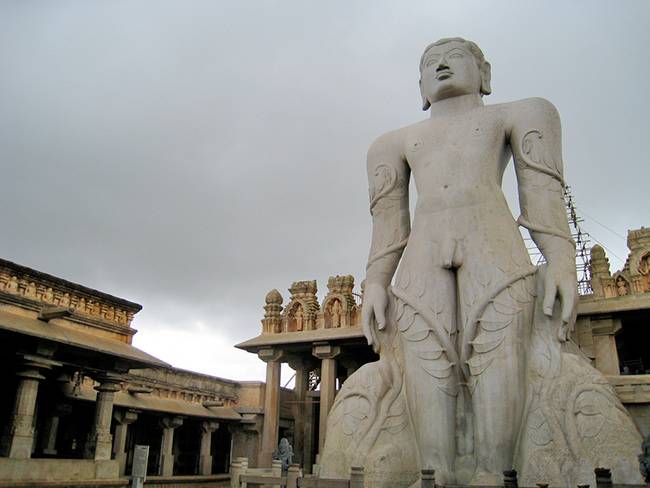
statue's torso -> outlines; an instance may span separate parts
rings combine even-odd
[[[414,177],[419,198],[439,201],[438,207],[430,210],[444,210],[449,207],[457,208],[464,204],[489,203],[496,196],[501,196],[500,184],[503,171],[510,155],[507,139],[506,117],[507,109],[497,107],[481,107],[457,116],[432,118],[407,128],[404,134],[404,153]]]
[[[508,122],[510,111],[517,108],[509,104],[475,108],[458,116],[432,118],[403,129],[403,152],[414,178],[418,195],[411,233],[401,268],[421,269],[423,256],[433,256],[433,265],[449,263],[461,247],[463,256],[457,264],[466,266],[475,260],[483,266],[490,263],[510,272],[529,260],[517,226],[501,189],[502,175],[511,155],[508,140]]]

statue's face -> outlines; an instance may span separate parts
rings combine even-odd
[[[430,48],[425,55],[421,74],[420,85],[423,97],[433,103],[447,98],[474,93],[479,94],[481,89],[481,74],[475,58],[463,43],[454,41]]]

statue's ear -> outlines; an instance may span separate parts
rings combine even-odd
[[[420,91],[422,99],[422,109],[423,111],[427,111],[430,107],[431,106],[429,101],[424,94],[422,90],[422,84],[420,79],[419,83]]]
[[[484,61],[480,69],[481,80],[481,84],[480,91],[482,95],[489,95],[491,92],[491,84],[490,86],[491,78],[491,66],[488,61]]]

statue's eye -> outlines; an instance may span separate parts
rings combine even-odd
[[[449,55],[449,58],[454,59],[462,58],[462,54],[458,53],[453,53]]]
[[[429,67],[437,63],[439,63],[438,62],[440,58],[439,56],[432,56],[434,57],[429,57],[427,61],[426,66]]]

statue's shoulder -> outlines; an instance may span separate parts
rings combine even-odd
[[[516,124],[518,121],[523,122],[528,122],[536,120],[540,121],[558,118],[558,113],[556,107],[549,101],[540,97],[533,97],[504,103],[492,106],[503,111],[510,121]]]
[[[402,155],[404,146],[404,143],[407,136],[409,127],[405,127],[387,132],[376,138],[371,144],[368,152],[369,156],[382,154],[383,155],[389,154],[397,157]]]
[[[425,129],[428,119],[426,119],[398,129],[396,129],[383,134],[374,140],[369,149],[369,154],[380,152],[383,153],[388,152],[396,156],[402,156],[407,143]]]

